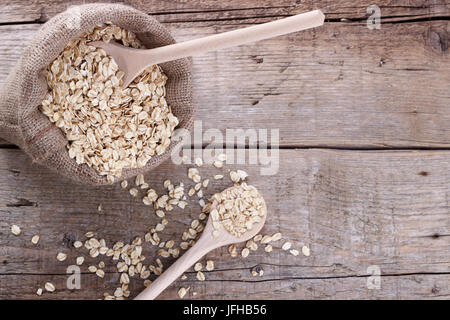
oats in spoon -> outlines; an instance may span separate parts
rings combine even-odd
[[[263,198],[256,188],[243,183],[242,184],[234,188],[227,189],[220,193],[215,194],[211,200],[216,207],[210,211],[214,229],[213,235],[217,237],[221,225],[231,234],[239,237],[244,233],[252,229],[254,223],[257,223],[261,221],[264,215],[264,209],[263,211],[264,202]]]

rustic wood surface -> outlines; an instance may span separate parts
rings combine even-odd
[[[450,185],[450,151],[424,151],[413,154],[408,151],[391,152],[308,150],[281,150],[279,174],[271,177],[259,176],[259,167],[248,165],[242,166],[250,175],[249,182],[257,186],[266,198],[269,214],[263,233],[271,234],[280,231],[298,248],[305,244],[311,248],[311,257],[294,257],[279,249],[281,243],[277,243],[271,255],[261,249],[245,260],[231,258],[225,249],[216,250],[207,256],[215,261],[216,271],[207,273],[205,283],[197,281],[193,272],[188,272],[188,280],[178,282],[163,294],[162,298],[174,298],[180,286],[190,286],[199,298],[244,298],[250,295],[257,298],[406,298],[449,297],[450,235],[449,203]],[[105,238],[109,243],[120,240],[131,240],[136,236],[142,236],[149,227],[155,225],[158,220],[153,211],[131,196],[119,186],[96,188],[75,185],[47,170],[33,165],[21,151],[4,149],[0,156],[0,191],[1,236],[0,241],[1,282],[0,297],[34,298],[34,288],[49,280],[54,281],[58,288],[57,294],[46,294],[45,298],[99,298],[105,288],[111,292],[119,277],[109,262],[107,279],[101,280],[90,274],[82,275],[82,291],[65,290],[66,268],[82,252],[63,245],[65,239],[83,239],[84,232],[95,231],[98,238]],[[179,239],[191,219],[197,216],[199,207],[194,198],[187,209],[167,213],[170,223],[164,233],[164,240]],[[161,165],[161,169],[146,176],[146,180],[160,192],[165,178],[171,177],[173,182],[186,181],[187,167],[169,163]],[[380,290],[367,290],[367,267],[378,264],[383,274]],[[208,194],[221,190],[232,183],[228,178],[220,182],[212,181]],[[259,264],[265,271],[263,278],[252,278],[250,269]],[[18,238],[9,231],[10,224],[19,224],[24,231]],[[204,177],[213,175],[220,170],[206,165],[201,171]],[[65,263],[56,262],[55,256],[58,251],[67,252],[69,257]],[[33,234],[41,234],[41,240],[37,248],[30,241]],[[156,249],[146,245],[146,256],[154,258]],[[82,271],[87,272],[87,267],[93,259],[88,259]],[[142,281],[136,281],[135,288],[142,288]],[[100,214],[96,209],[101,202],[103,208]]]
[[[231,258],[224,248],[208,255],[216,262],[216,270],[208,273],[206,282],[197,281],[194,272],[188,272],[188,280],[176,282],[160,298],[174,299],[179,286],[191,287],[189,298],[202,299],[314,299],[449,299],[450,293],[450,141],[449,91],[450,75],[449,35],[450,2],[444,0],[428,1],[376,1],[382,12],[381,30],[368,30],[366,7],[374,2],[340,0],[318,1],[267,0],[263,1],[154,1],[123,1],[155,16],[169,28],[176,39],[180,41],[263,22],[317,8],[324,8],[328,21],[323,28],[277,38],[251,45],[207,54],[194,59],[195,100],[198,120],[203,120],[203,129],[250,128],[280,129],[280,170],[275,176],[261,176],[259,166],[239,165],[250,173],[250,180],[266,197],[270,215],[264,230],[267,234],[280,231],[299,249],[305,244],[311,248],[311,257],[294,257],[279,249],[280,242],[270,255],[260,249],[244,260]],[[0,141],[0,299],[38,298],[34,291],[48,280],[56,284],[57,291],[42,298],[96,299],[115,288],[118,276],[108,258],[105,280],[87,272],[88,258],[82,270],[82,290],[66,290],[66,268],[79,253],[67,246],[68,240],[81,237],[87,231],[94,231],[109,242],[134,239],[158,221],[153,211],[118,186],[97,188],[76,185],[50,171],[32,164],[24,153],[5,141]],[[39,26],[55,14],[84,1],[40,1],[7,0],[0,3],[0,85]],[[193,201],[187,209],[171,212],[164,237],[178,239],[190,220],[197,215],[199,208]],[[166,177],[174,181],[186,181],[187,166],[177,166],[169,162],[145,178],[159,191]],[[367,287],[369,265],[381,268],[381,289],[371,289]],[[207,193],[218,191],[232,183],[228,180],[213,183]],[[251,277],[250,269],[258,264],[265,270],[264,277]],[[24,232],[18,238],[10,233],[10,224],[19,224]],[[58,251],[68,252],[69,258],[65,263],[56,262],[55,256]],[[218,169],[207,166],[201,169],[203,176],[212,176]],[[132,283],[132,296],[142,288],[142,280]],[[38,246],[31,245],[30,238],[38,233],[42,238]],[[146,255],[151,261],[156,249],[146,246]],[[101,202],[103,211],[96,211]]]

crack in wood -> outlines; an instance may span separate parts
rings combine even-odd
[[[147,14],[152,15],[167,15],[188,14],[192,14],[213,13],[228,12],[245,11],[256,10],[275,9],[292,8],[295,6],[270,6],[268,7],[256,7],[236,8],[218,9],[214,9],[208,10],[210,9],[202,10],[195,10],[187,11],[189,10],[181,11],[169,11],[151,12],[147,12]]]
[[[354,275],[332,276],[310,277],[285,277],[266,279],[253,280],[228,279],[210,279],[206,281],[219,282],[256,282],[254,283],[263,282],[283,281],[296,280],[323,280],[336,279],[359,278],[367,278],[373,275],[369,274],[365,275]],[[380,276],[381,278],[386,277],[393,277],[418,276],[423,276],[432,275],[430,276],[450,275],[450,272],[438,272],[434,273],[430,272],[415,272],[413,273],[409,273],[387,274],[381,274]]]
[[[203,282],[236,282],[253,283],[270,282],[279,281],[302,280],[328,280],[337,279],[360,278],[367,278],[371,276],[370,274],[364,275],[360,275],[356,274],[354,275],[328,276],[308,277],[285,277],[265,279],[249,279],[251,280],[243,279],[207,279]],[[445,276],[450,275],[450,272],[413,272],[409,273],[383,274],[380,275],[381,278],[385,277],[396,277],[419,276]],[[66,276],[69,274],[63,273],[0,273],[0,276]],[[85,272],[81,272],[82,275],[91,275],[95,276],[95,273]],[[120,274],[116,272],[111,272],[105,271],[105,274]],[[199,282],[199,281],[192,279],[191,281]]]
[[[196,23],[238,21],[253,20],[285,18],[293,15],[291,14],[277,14],[273,15],[263,15],[240,17],[233,17],[205,19],[174,20],[170,20],[162,22],[167,24],[174,23]],[[404,15],[382,16],[382,24],[409,23],[429,21],[446,21],[450,20],[450,16],[428,16],[418,14],[420,15]],[[352,17],[330,18],[326,18],[324,22],[331,23],[347,23],[366,21],[369,16],[365,15],[364,16],[351,18]],[[0,22],[0,26],[2,26],[36,24],[42,24],[46,22],[40,18],[39,19],[27,21],[22,21]],[[221,12],[234,11],[227,8],[227,10],[208,11],[204,11],[205,13],[212,12]],[[391,19],[398,19],[401,18],[408,18],[404,20],[394,21],[388,21]],[[339,14],[343,14],[341,13],[325,12],[325,15]],[[165,13],[153,13],[150,15],[162,15]],[[256,24],[261,22],[249,23],[252,24]],[[192,12],[181,12],[182,13],[191,13]],[[179,14],[175,12],[174,14]]]
[[[449,237],[450,235],[450,234],[444,234],[434,233],[436,234],[422,236],[420,237],[427,238],[438,239],[442,237]]]
[[[429,16],[429,17],[421,15],[401,15],[397,16],[381,16],[381,24],[387,24],[410,23],[419,22],[436,21],[446,21],[450,20],[450,16]],[[347,22],[351,23],[352,22],[361,22],[367,20],[368,16],[362,16],[364,17],[348,18],[329,18],[325,19],[325,22],[335,22],[333,23],[339,22],[343,23]],[[404,20],[390,21],[388,20],[392,19],[400,19],[402,18],[408,18]],[[419,18],[410,18],[412,17],[421,17]]]
[[[38,203],[22,198],[17,198],[15,202],[6,204],[6,207],[38,207]]]
[[[320,145],[287,145],[273,146],[269,143],[264,144],[264,148],[271,149],[272,147],[277,148],[281,150],[314,150],[318,149],[323,150],[350,151],[418,151],[450,151],[450,147],[431,147],[409,146],[402,147],[396,146],[392,146],[387,145],[378,147],[372,146],[365,147],[363,146],[351,147],[353,146],[342,146]],[[190,149],[194,150],[197,149],[216,148],[223,149],[227,147],[226,143],[222,144],[215,144],[204,143],[200,146],[195,144],[185,147],[182,149]],[[259,149],[259,147],[253,145],[246,144],[244,145],[234,145],[233,148],[237,150],[244,149]]]
[[[448,147],[404,146],[405,147],[397,146],[391,146],[387,145],[378,147],[372,146],[357,146],[353,147],[349,146],[317,145],[287,145],[273,146],[269,143],[264,145],[267,149],[271,149],[273,147],[277,148],[281,150],[312,150],[316,149],[325,150],[354,151],[450,151],[450,146]],[[205,143],[201,145],[193,144],[183,147],[183,149],[204,149],[208,147],[211,148],[226,148],[225,142],[221,147],[219,144],[213,144]],[[247,145],[234,145],[233,148],[237,150],[240,149],[258,149],[260,148],[253,145],[245,144]],[[4,146],[0,145],[0,149],[11,150],[17,150],[21,148],[14,146]],[[8,170],[16,174],[21,173],[18,171]]]

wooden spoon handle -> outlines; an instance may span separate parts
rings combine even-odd
[[[200,238],[198,242],[173,263],[169,268],[165,271],[148,287],[135,298],[135,300],[153,300],[164,290],[179,277],[189,268],[211,250],[215,249],[207,244],[210,239]]]
[[[286,34],[324,25],[324,14],[319,10],[312,11],[270,22],[206,37],[148,50],[146,50],[151,57],[152,64],[161,63],[191,56],[196,56],[207,52],[241,45]]]

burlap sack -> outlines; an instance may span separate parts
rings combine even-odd
[[[74,159],[70,159],[66,148],[67,142],[61,130],[54,125],[38,109],[48,89],[43,71],[58,55],[71,40],[90,30],[97,24],[109,21],[116,25],[134,32],[147,48],[151,48],[174,43],[175,42],[167,29],[151,17],[131,7],[115,4],[90,4],[79,6],[75,6],[49,20],[37,33],[9,75],[0,93],[0,136],[8,141],[17,145],[31,157],[33,161],[57,172],[77,182],[97,185],[108,184],[106,177],[100,175],[92,168],[84,164],[79,166]],[[192,84],[191,59],[181,59],[160,65],[168,77],[166,88],[167,100],[173,112],[180,120],[179,128],[190,130],[193,122]],[[163,155],[153,157],[143,169],[124,169],[121,179],[116,179],[116,182],[148,171],[155,168],[181,147],[181,139],[174,139]]]

